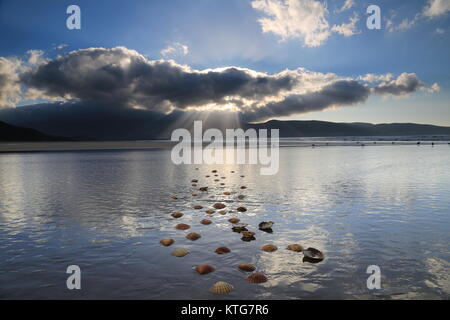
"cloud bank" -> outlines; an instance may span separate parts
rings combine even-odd
[[[245,68],[231,67],[213,69],[197,70],[170,60],[150,60],[137,52],[123,47],[95,48],[82,49],[60,55],[53,59],[47,59],[39,52],[30,51],[26,57],[0,58],[0,107],[13,107],[23,100],[38,99],[57,100],[77,109],[82,104],[99,106],[102,113],[126,112],[132,110],[146,110],[163,116],[176,112],[226,111],[234,113],[242,120],[256,122],[278,117],[353,105],[365,102],[371,94],[386,96],[405,96],[421,90],[431,92],[439,90],[438,84],[428,87],[413,73],[403,73],[396,77],[391,74],[381,75],[369,74],[354,78],[339,76],[335,74],[314,72],[302,68],[269,74]],[[81,112],[86,112],[87,108],[79,108]]]

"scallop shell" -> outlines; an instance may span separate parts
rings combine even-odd
[[[192,183],[191,186],[196,187],[197,187],[197,184],[196,183]]]
[[[214,173],[217,173],[217,170],[213,170],[210,172]]]
[[[193,183],[197,183],[198,181],[198,179],[192,179],[191,182]]]
[[[244,175],[240,175],[240,177],[246,177]]]
[[[186,230],[190,228],[190,225],[186,224],[177,224],[175,228],[179,230]]]
[[[235,171],[230,171],[230,173],[235,173]]]
[[[248,281],[252,283],[262,283],[267,282],[268,279],[267,278],[263,273],[260,272],[256,272],[251,274],[245,279]]]
[[[200,205],[197,205],[193,206],[193,208],[194,209],[198,210],[203,208],[204,207]]]
[[[175,241],[174,239],[170,238],[164,238],[166,239],[162,239],[160,242],[160,244],[164,246],[168,246],[172,245]]]
[[[250,238],[254,236],[255,234],[255,232],[247,231],[242,231],[242,236],[246,238]]]
[[[297,244],[291,244],[287,246],[287,249],[292,251],[299,252],[303,251],[303,247],[301,245]]]
[[[215,182],[221,181],[218,179],[214,179]]]
[[[178,257],[182,257],[190,253],[189,252],[187,249],[183,248],[177,248],[175,249],[170,253],[174,256]]]
[[[212,223],[212,221],[207,219],[204,219],[199,222],[205,225],[208,225]]]
[[[304,256],[308,258],[316,261],[320,261],[324,259],[324,255],[320,250],[310,247],[305,250],[303,250],[303,252]]]
[[[229,222],[234,224],[239,223],[240,219],[236,218],[231,218],[227,220],[229,221]]]
[[[192,232],[186,235],[187,240],[188,239],[194,241],[202,237],[201,236],[201,235],[197,233],[193,232]]]
[[[256,269],[253,265],[249,264],[240,264],[238,267],[239,269],[243,271],[250,272],[254,271]]]
[[[216,249],[215,252],[215,253],[220,254],[225,254],[231,252],[231,250],[229,248],[225,247],[220,247]]]
[[[236,210],[240,212],[245,212],[248,210],[244,207],[238,207]]]
[[[208,191],[208,187],[201,187],[200,186],[199,191],[203,191],[204,192]]]
[[[195,267],[195,271],[202,275],[210,273],[215,271],[215,267],[212,266],[207,264],[202,264]]]
[[[232,227],[232,229],[234,232],[238,232],[239,233],[244,231],[248,231],[246,227],[248,225],[246,224],[241,224],[243,223],[236,225]]]
[[[211,176],[209,175],[204,176],[207,178],[208,178]]]
[[[244,199],[245,197],[245,195],[238,195],[238,199]]]
[[[222,209],[226,207],[227,206],[223,203],[218,203],[220,202],[216,203],[212,206],[216,209]]]
[[[174,199],[178,199],[179,198],[175,195],[171,195],[170,198]]]
[[[210,292],[218,294],[226,294],[231,292],[235,288],[230,284],[222,281],[218,281],[220,282],[216,282],[210,289]]]
[[[262,245],[261,250],[268,252],[273,252],[277,250],[278,248],[276,246],[268,244],[267,244],[263,246]]]
[[[183,213],[179,212],[175,212],[170,215],[175,218],[179,218],[183,216]]]
[[[231,193],[229,192],[225,192],[222,194],[227,195],[231,195]]]
[[[240,189],[247,189],[247,187],[245,186],[241,186]]]
[[[208,209],[205,211],[207,214],[213,214],[215,211],[216,210]]]
[[[224,186],[226,184],[224,183],[220,183],[221,186]]]

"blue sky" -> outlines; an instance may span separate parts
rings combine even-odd
[[[350,8],[343,10],[346,0],[318,1],[326,7],[325,18],[330,30],[333,26],[348,23],[351,17],[357,17],[352,36],[345,36],[333,31],[318,45],[312,46],[305,42],[303,31],[286,36],[272,32],[264,32],[259,19],[271,17],[249,0],[127,1],[98,0],[94,1],[40,1],[0,0],[0,57],[24,55],[28,50],[42,50],[48,58],[74,50],[92,47],[110,48],[120,46],[135,50],[150,59],[169,58],[198,70],[222,67],[235,66],[273,74],[289,69],[303,68],[325,74],[331,72],[343,77],[355,78],[368,74],[388,74],[415,73],[422,83],[428,86],[438,82],[440,90],[435,92],[420,90],[403,96],[383,96],[371,95],[368,100],[351,106],[284,116],[280,119],[309,119],[348,122],[411,122],[450,125],[450,61],[450,14],[446,8],[448,1],[444,0],[433,7],[430,15],[423,14],[433,1],[421,0],[402,1],[398,0],[349,1]],[[381,7],[382,30],[367,30],[366,25],[366,9],[371,3]],[[66,25],[66,7],[75,3],[81,7],[81,30],[67,30]],[[163,56],[161,51],[170,47],[174,48],[171,55]],[[60,44],[68,45],[63,50],[55,49]]]

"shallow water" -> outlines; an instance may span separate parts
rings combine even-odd
[[[179,299],[320,299],[335,298],[392,299],[413,298],[448,299],[450,292],[450,147],[446,145],[432,146],[399,146],[299,148],[280,148],[280,170],[276,176],[261,176],[257,165],[174,165],[170,160],[170,150],[63,152],[0,154],[0,298],[51,298],[74,299],[104,298]],[[302,261],[302,254],[284,249],[290,242],[323,250],[326,259],[316,265]],[[191,208],[195,203],[208,207],[217,201],[224,201],[231,210],[242,204],[248,208],[247,213],[209,214]],[[269,282],[258,285],[244,281],[245,274],[235,267],[241,263],[251,263],[267,274]],[[238,217],[256,232],[256,241],[243,242],[227,220],[232,217]],[[73,264],[79,265],[82,271],[81,290],[67,290],[66,285],[66,267]],[[368,265],[378,265],[382,270],[381,290],[369,290],[366,285]],[[217,296],[207,291],[219,279],[234,284],[235,290],[227,296]],[[201,276],[191,269],[194,265],[208,263],[217,267],[216,272]],[[190,180],[196,178],[200,180],[199,186],[207,185],[211,190],[194,198]],[[269,219],[275,222],[272,235],[256,229],[257,223]],[[169,254],[176,247],[187,247],[191,253],[180,259]],[[271,253],[262,252],[259,247],[269,243],[278,246],[278,251]],[[159,239],[173,237],[177,242],[170,247],[160,246]],[[213,252],[219,246],[229,246],[231,253],[219,256]],[[200,233],[203,237],[195,242],[183,237],[192,231]],[[225,186],[213,181],[212,169],[218,169]],[[176,223],[188,223],[193,227],[186,231],[175,230]],[[178,220],[169,215],[176,210],[186,214]],[[198,221],[209,216],[213,223],[208,227]],[[248,196],[243,200],[237,200],[237,194]],[[178,194],[179,200],[170,199],[171,194]],[[249,186],[246,190],[239,190],[240,185]],[[232,192],[230,196],[223,195],[224,190]]]

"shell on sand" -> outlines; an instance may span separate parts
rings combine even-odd
[[[225,210],[221,210],[218,212],[222,215],[224,215],[228,212]]]
[[[174,256],[178,257],[182,257],[188,254],[190,252],[187,249],[183,248],[177,248],[175,249],[170,253]]]
[[[202,275],[210,273],[215,271],[215,267],[212,266],[207,264],[202,264],[195,267],[195,271]]]
[[[211,176],[209,175],[204,176],[207,177],[207,178]]]
[[[213,214],[215,211],[216,210],[208,209],[205,211],[207,214]]]
[[[277,250],[278,248],[276,246],[268,244],[267,244],[263,246],[262,245],[261,250],[268,252],[273,252]]]
[[[214,179],[215,182],[221,181],[218,179]]]
[[[203,208],[204,207],[200,205],[196,205],[192,207],[197,210],[198,210]]]
[[[236,218],[231,218],[227,220],[229,221],[229,222],[234,224],[239,223],[240,219]]]
[[[222,194],[227,195],[231,195],[231,193],[229,192],[225,192]]]
[[[208,191],[208,187],[200,187],[199,190],[204,192]]]
[[[179,230],[186,230],[190,228],[190,225],[186,224],[177,224],[175,228]]]
[[[235,171],[230,171],[230,173],[235,173]]]
[[[252,283],[262,283],[267,282],[268,279],[267,278],[263,273],[260,272],[256,272],[251,274],[245,279],[248,281]]]
[[[297,244],[289,244],[287,247],[287,249],[292,251],[299,252],[303,251],[303,247],[301,245]]]
[[[241,186],[240,189],[246,189],[248,187],[244,186]]]
[[[244,207],[238,207],[236,210],[240,212],[245,212],[248,210]]]
[[[253,265],[249,264],[240,264],[238,267],[239,269],[243,271],[250,272],[254,271],[256,269]]]
[[[201,236],[201,235],[197,233],[193,232],[192,232],[186,235],[187,240],[188,239],[194,241],[202,237]]]
[[[221,186],[224,186],[226,184],[224,183],[220,183]]]
[[[240,177],[246,177],[244,175],[240,175]]]
[[[192,183],[192,186],[195,187],[198,185],[196,183]]]
[[[175,218],[179,218],[183,216],[183,213],[179,212],[175,212],[170,215]]]
[[[218,294],[226,294],[231,292],[235,288],[230,284],[222,281],[218,281],[220,282],[216,282],[210,289],[210,292]]]
[[[303,250],[303,252],[304,256],[308,258],[313,260],[320,261],[324,259],[324,255],[320,250],[310,247],[309,247],[305,250]]]
[[[226,177],[221,177],[221,179],[226,179]]]
[[[238,195],[238,199],[244,199],[245,197],[245,195]]]
[[[204,219],[199,222],[205,225],[208,225],[212,223],[212,221],[207,219]]]
[[[242,231],[242,236],[248,238],[250,238],[254,236],[255,234],[255,232],[247,231]]]
[[[223,203],[218,203],[220,202],[216,203],[212,206],[216,209],[222,209],[226,207],[227,206]]]
[[[174,199],[178,199],[179,198],[175,195],[171,195],[170,198]]]
[[[212,170],[212,173],[217,173],[217,170]]]
[[[192,193],[192,196],[197,196],[199,194],[196,193]]]
[[[231,252],[231,250],[229,248],[225,247],[220,247],[216,249],[215,252],[215,253],[220,254],[225,254]]]
[[[199,181],[196,179],[192,179],[191,181],[192,183],[196,183]]]
[[[170,238],[164,238],[166,239],[162,239],[160,242],[160,244],[164,246],[168,246],[172,245],[175,241],[174,239]]]

